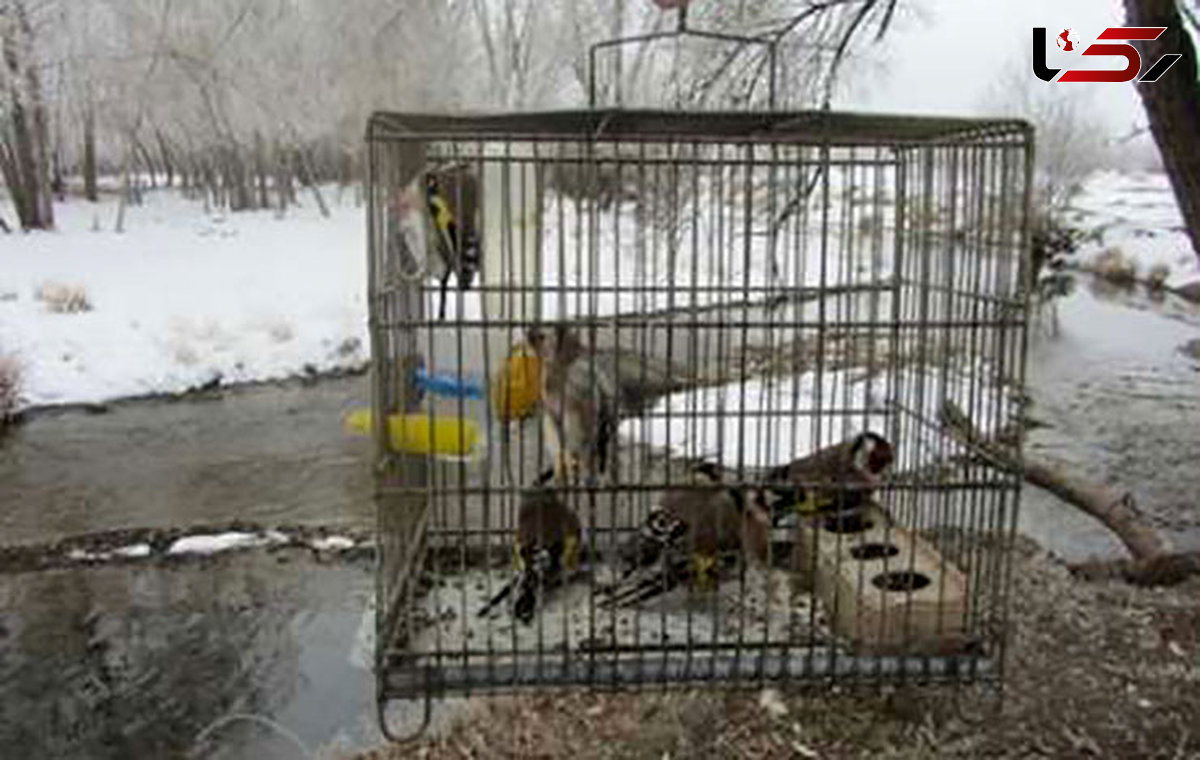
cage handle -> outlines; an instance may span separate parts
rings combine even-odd
[[[614,38],[594,43],[589,47],[588,60],[588,75],[589,107],[593,109],[597,108],[596,75],[596,56],[600,50],[641,43],[645,44],[662,40],[683,37],[691,37],[750,45],[760,45],[766,47],[768,58],[768,109],[774,111],[776,107],[777,52],[777,40],[768,37],[739,35],[695,29],[688,25],[686,2],[679,4],[677,11],[677,24],[675,30]],[[620,82],[619,77],[614,85],[616,89],[616,102],[620,103]]]

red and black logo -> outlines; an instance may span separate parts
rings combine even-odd
[[[1096,42],[1082,50],[1082,56],[1120,57],[1126,61],[1125,69],[1074,69],[1066,70],[1049,68],[1046,63],[1046,27],[1034,27],[1033,32],[1033,70],[1036,76],[1046,82],[1129,82],[1135,79],[1139,82],[1156,82],[1182,55],[1178,53],[1168,53],[1159,58],[1149,69],[1139,77],[1142,63],[1140,53],[1133,45]],[[1167,27],[1109,27],[1098,36],[1097,41],[1154,41],[1165,31]],[[1078,52],[1079,44],[1071,29],[1064,29],[1055,38],[1056,45],[1064,52]]]

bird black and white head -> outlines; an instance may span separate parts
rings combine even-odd
[[[544,361],[557,363],[564,366],[585,353],[583,345],[572,329],[568,325],[560,323],[541,326],[531,326],[526,333],[527,342]]]
[[[852,465],[854,469],[871,480],[878,480],[894,461],[894,451],[892,445],[879,434],[869,431],[863,431],[852,440],[850,452]]]

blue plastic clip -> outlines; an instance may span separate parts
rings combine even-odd
[[[415,372],[415,379],[417,387],[423,391],[437,395],[473,399],[481,399],[485,396],[480,384],[453,375],[445,374],[430,375],[422,368],[417,368]]]

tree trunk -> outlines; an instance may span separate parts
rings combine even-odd
[[[265,153],[265,144],[261,134],[256,131],[254,139],[254,175],[253,179],[257,188],[257,209],[267,209],[270,205],[268,186],[268,171]]]
[[[154,163],[153,158],[144,144],[139,140],[134,138],[135,157],[144,165],[147,176],[148,174],[151,189],[157,189],[157,168]]]
[[[160,130],[156,129],[155,136],[165,174],[165,185],[168,189],[174,185],[175,168],[170,149],[164,136]]]
[[[12,44],[6,44],[6,56],[10,73],[15,74],[9,86],[11,121],[11,174],[7,179],[14,205],[17,211],[21,227],[27,230],[41,227],[37,213],[41,206],[37,195],[39,187],[36,177],[35,153],[28,115],[20,89],[19,81],[15,75],[19,74],[19,65]]]
[[[82,168],[85,198],[92,203],[98,202],[98,189],[96,153],[95,116],[93,108],[90,101],[86,108],[83,119],[83,149]]]
[[[300,167],[317,204],[321,215],[325,218],[330,218],[330,211],[326,202],[319,188],[313,168],[307,152],[302,147],[297,151],[301,166]]]
[[[0,27],[4,35],[0,45],[4,52],[3,64],[7,71],[7,94],[10,101],[10,138],[6,140],[2,168],[22,229],[47,229],[53,227],[53,213],[50,179],[48,125],[42,100],[38,68],[33,60],[33,30],[29,23],[24,4],[21,0],[13,0],[9,6],[13,15],[13,21]]]
[[[36,67],[27,65],[27,75],[33,112],[34,150],[35,161],[32,180],[37,185],[37,226],[41,229],[50,229],[54,228],[53,196],[51,184],[51,161],[49,125]]]
[[[1196,51],[1175,0],[1125,0],[1128,26],[1166,27],[1166,31],[1156,40],[1139,43],[1145,73],[1163,54],[1178,53],[1183,56],[1156,82],[1137,83],[1136,87],[1146,111],[1150,128],[1160,152],[1195,253],[1200,258],[1200,151],[1196,150],[1197,137],[1200,133],[1200,84],[1197,80],[1197,64]]]

